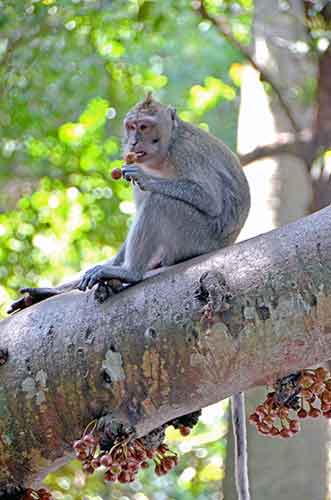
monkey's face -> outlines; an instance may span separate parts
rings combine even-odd
[[[156,169],[160,169],[167,156],[171,136],[172,124],[171,116],[161,116],[161,113],[154,114],[140,113],[129,113],[124,121],[124,141],[123,147],[125,155],[130,152],[136,153],[138,163],[149,168]]]

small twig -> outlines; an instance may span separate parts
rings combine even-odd
[[[88,431],[90,427],[93,427],[93,430],[90,431],[90,433],[93,433],[96,428],[97,424],[97,420],[95,419],[90,422],[89,423],[86,427],[84,431],[83,436],[87,435]]]

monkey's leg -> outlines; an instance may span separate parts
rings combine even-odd
[[[234,439],[234,443],[236,487],[237,488],[238,500],[250,500],[249,482],[248,473],[248,458],[247,447],[246,424],[245,402],[244,393],[238,393],[233,395],[231,399],[232,405],[232,420]]]
[[[122,173],[127,180],[132,180],[137,183],[139,187],[143,190],[154,192],[179,200],[191,205],[196,209],[208,215],[216,217],[220,215],[222,211],[222,199],[221,192],[217,198],[211,196],[198,184],[191,180],[183,178],[167,179],[155,177],[145,173],[142,169],[137,166],[130,166],[122,167]]]

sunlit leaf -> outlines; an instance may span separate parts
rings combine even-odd
[[[224,478],[224,469],[219,466],[218,464],[210,463],[209,462],[202,470],[199,474],[199,476],[200,480],[205,482],[214,481],[218,481]]]
[[[119,150],[119,147],[117,139],[111,138],[106,141],[105,140],[104,146],[105,152],[109,155],[114,155],[118,154]]]
[[[34,158],[43,158],[47,157],[48,153],[48,148],[42,141],[32,138],[26,142],[26,146],[29,154]]]
[[[194,85],[190,90],[190,94],[189,103],[192,108],[197,112],[201,114],[214,107],[222,98],[228,100],[233,100],[236,95],[234,88],[226,84],[219,79],[210,76],[205,79],[205,85]]]
[[[109,104],[107,100],[98,97],[90,101],[86,109],[80,116],[79,120],[80,124],[86,127],[89,131],[94,130],[104,125],[107,119],[107,113],[109,109]]]
[[[86,132],[86,128],[83,123],[66,123],[59,128],[59,139],[64,143],[70,145],[79,145],[82,140]]]
[[[236,86],[240,87],[241,85],[241,81],[243,73],[244,66],[241,64],[237,63],[233,63],[230,67],[229,71],[229,75],[232,80]]]

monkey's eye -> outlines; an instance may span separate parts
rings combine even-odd
[[[139,128],[140,128],[140,131],[143,131],[147,129],[149,127],[145,124],[141,124]]]
[[[159,138],[154,138],[156,139],[152,139],[154,140],[152,141],[154,144],[159,142]]]
[[[132,131],[133,130],[137,129],[136,128],[136,126],[132,123],[127,123],[126,126],[127,129]]]

